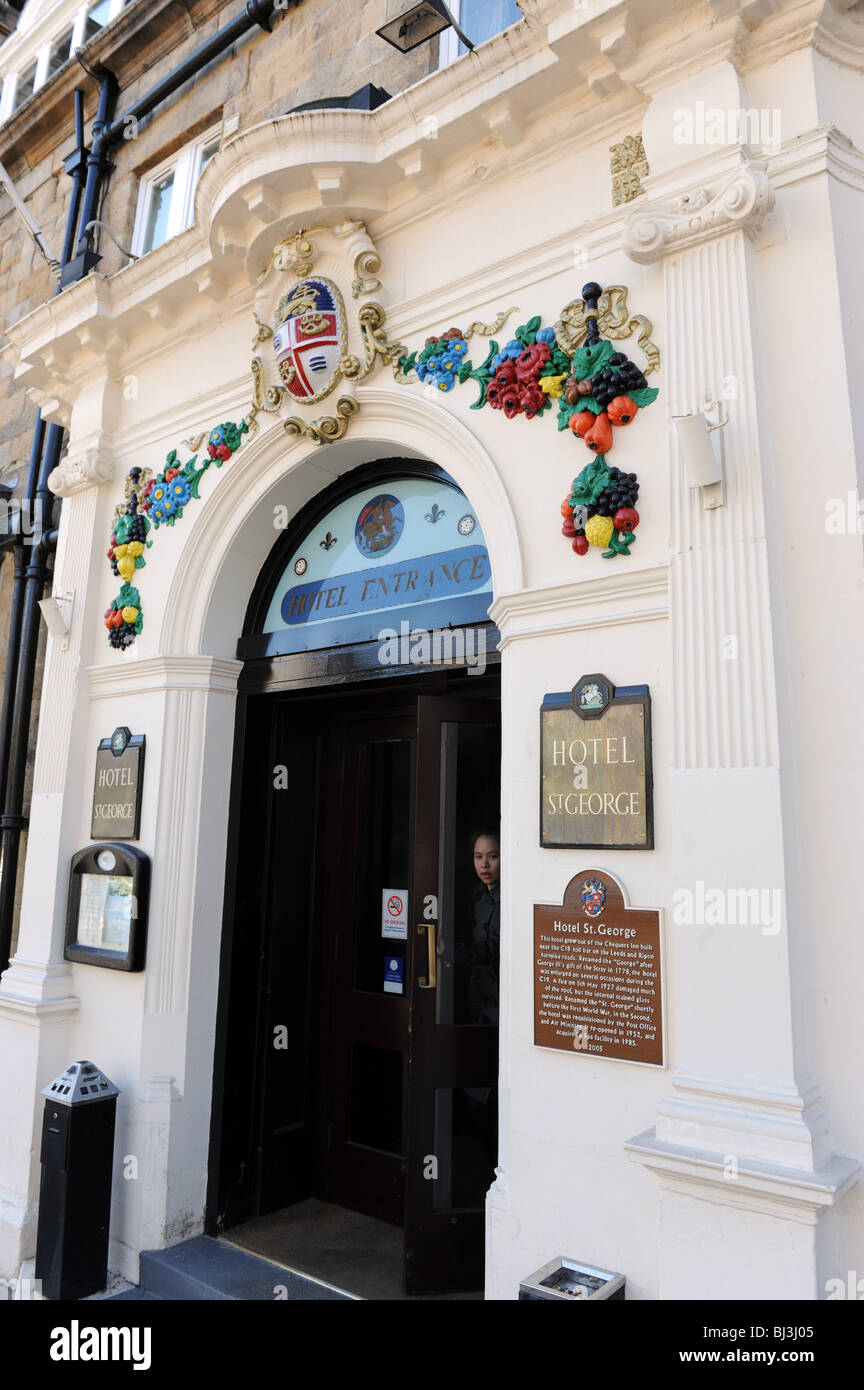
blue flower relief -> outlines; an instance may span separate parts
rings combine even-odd
[[[191,497],[191,488],[189,482],[185,476],[181,474],[173,479],[168,488],[169,496],[178,508],[184,507],[189,501]]]
[[[536,334],[536,340],[539,342],[544,342],[552,346],[555,342],[555,330],[551,327],[540,328]]]
[[[157,528],[159,523],[167,521],[178,512],[178,504],[171,495],[170,485],[165,483],[157,483],[151,492],[150,516]]]

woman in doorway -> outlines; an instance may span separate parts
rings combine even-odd
[[[470,940],[466,942],[462,952],[467,976],[467,1020],[470,1024],[497,1027],[499,1018],[500,876],[500,843],[497,829],[485,828],[474,832],[470,841],[475,875],[479,881],[474,888]],[[463,1093],[459,1129],[467,1136],[472,1134],[476,1150],[474,1184],[477,1191],[485,1191],[491,1181],[497,1159],[497,1087],[468,1087]]]
[[[481,829],[472,835],[472,851],[475,872],[481,883],[475,888],[473,934],[469,953],[470,971],[469,1001],[471,1023],[497,1025],[499,1016],[500,880],[500,846],[497,832],[490,829]]]

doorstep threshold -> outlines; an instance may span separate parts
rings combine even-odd
[[[367,1301],[362,1295],[351,1292],[317,1276],[296,1268],[275,1257],[268,1257],[266,1263],[285,1271],[305,1281],[319,1285],[323,1288],[337,1294],[344,1299],[355,1301]],[[259,1260],[263,1258],[241,1242],[230,1237],[219,1237],[220,1242],[231,1246]]]
[[[138,1297],[149,1296],[168,1301],[356,1301],[359,1296],[325,1281],[253,1253],[227,1241],[202,1235],[163,1250],[142,1251],[140,1256]]]

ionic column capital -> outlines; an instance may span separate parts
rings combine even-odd
[[[744,229],[752,238],[759,233],[774,206],[774,194],[764,165],[752,162],[743,164],[712,187],[700,186],[670,201],[643,204],[629,216],[625,224],[623,243],[626,253],[636,262],[646,264],[658,261],[671,252],[687,249],[735,230]]]

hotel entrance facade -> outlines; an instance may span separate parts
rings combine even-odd
[[[494,1179],[497,1138],[498,943],[475,940],[478,900],[490,896],[474,869],[474,843],[483,830],[499,837],[500,687],[496,633],[487,619],[490,573],[481,529],[467,499],[439,469],[407,460],[366,465],[313,499],[275,548],[252,600],[240,649],[249,656],[239,679],[235,812],[228,842],[236,845],[226,907],[220,1036],[225,1042],[215,1072],[210,1230],[248,1240],[246,1223],[310,1199],[404,1229],[400,1282],[409,1293],[442,1293],[483,1288],[485,1194]],[[325,596],[346,597],[349,586],[378,607],[347,616]],[[381,1266],[380,1226],[365,1224],[369,1261]],[[308,619],[285,629],[283,619],[309,607]],[[455,617],[477,619],[477,627],[450,626]],[[406,585],[408,602],[391,606]]]
[[[861,434],[853,324],[861,284],[845,249],[860,211],[863,136],[844,44],[817,53],[784,5],[734,38],[726,18],[648,6],[632,35],[564,0],[525,0],[526,19],[373,110],[313,109],[227,130],[199,178],[190,227],[113,274],[92,273],[8,328],[17,375],[69,436],[50,488],[63,502],[53,582],[69,631],[48,639],[20,924],[15,952],[0,982],[0,1107],[0,1276],[14,1278],[35,1253],[42,1088],[73,1059],[90,1058],[118,1085],[110,1269],[137,1285],[142,1254],[283,1222],[282,1263],[319,1278],[290,1244],[291,1211],[341,1211],[391,1230],[400,1292],[516,1299],[525,1276],[561,1257],[624,1276],[627,1299],[819,1300],[861,1263],[864,1118],[852,1034],[862,947],[855,929],[861,534],[848,520]],[[70,953],[95,929],[110,956],[123,916],[83,924],[68,905],[72,857],[91,845],[98,747],[120,730],[147,740],[133,846],[150,861],[140,969],[103,968]],[[500,932],[495,953],[478,950],[475,836],[500,845]],[[781,108],[779,141],[707,137],[704,113]],[[678,138],[698,96],[704,125]]]

